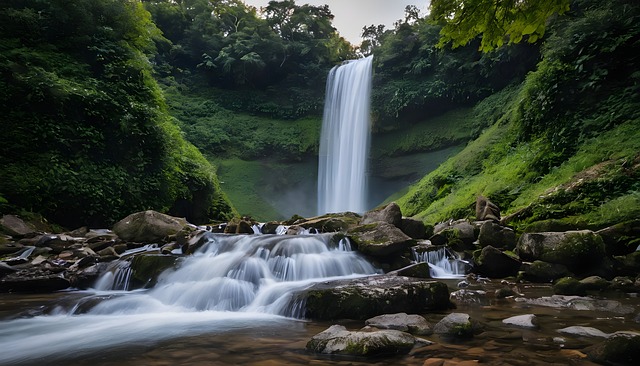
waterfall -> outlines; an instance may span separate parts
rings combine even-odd
[[[415,262],[425,262],[429,264],[430,274],[432,278],[459,278],[464,277],[469,267],[469,263],[461,259],[453,252],[446,247],[442,246],[434,250],[427,250],[419,252],[414,248],[412,249]]]
[[[370,102],[372,71],[372,56],[361,59],[349,61],[342,65],[334,67],[330,72],[327,79],[325,103],[320,143],[318,179],[318,213],[353,211],[360,213],[366,210],[367,183],[366,174],[370,135]]]
[[[358,253],[352,250],[348,239],[332,234],[298,235],[232,235],[207,233],[207,242],[192,255],[183,257],[177,268],[164,271],[153,288],[124,291],[129,270],[128,261],[122,261],[110,268],[106,277],[97,282],[96,289],[88,291],[79,299],[75,296],[43,310],[40,315],[0,321],[0,347],[6,351],[0,352],[0,364],[16,364],[20,362],[52,359],[70,354],[79,355],[132,343],[149,343],[180,336],[224,332],[236,329],[253,329],[260,326],[268,327],[292,321],[291,317],[301,312],[294,305],[293,293],[321,281],[370,275],[380,273]]]

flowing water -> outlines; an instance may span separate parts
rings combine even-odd
[[[456,299],[465,298],[454,311],[467,313],[484,325],[484,332],[466,340],[452,340],[433,335],[424,337],[436,343],[414,349],[410,355],[366,359],[322,356],[305,352],[305,344],[313,336],[337,322],[354,331],[364,326],[363,321],[314,322],[297,317],[300,309],[291,301],[292,293],[313,283],[330,279],[375,275],[378,271],[349,247],[349,242],[327,234],[307,235],[234,235],[210,234],[208,242],[193,255],[181,258],[179,266],[162,274],[152,289],[125,290],[126,279],[118,280],[130,269],[125,265],[115,266],[95,284],[103,290],[69,291],[43,295],[27,294],[0,294],[0,365],[85,365],[89,366],[178,365],[422,365],[426,359],[434,357],[463,360],[479,360],[490,365],[590,365],[580,351],[586,346],[600,342],[599,338],[568,336],[556,332],[559,328],[574,325],[593,326],[605,332],[637,329],[638,297],[631,295],[617,294],[624,311],[576,310],[543,306],[510,299],[496,299],[491,293],[505,285],[498,281],[466,278],[467,288]],[[540,322],[539,329],[522,329],[502,325],[501,319],[520,314],[536,314]],[[552,294],[548,285],[517,284],[519,297],[534,299]],[[447,312],[422,314],[433,324],[437,323]],[[443,280],[452,290],[457,290],[459,279]]]
[[[372,56],[357,60],[353,60],[332,69],[327,78],[326,95],[319,153],[318,184],[318,213],[353,211],[362,213],[366,210],[367,192],[367,164],[370,141],[370,101],[372,70]]]

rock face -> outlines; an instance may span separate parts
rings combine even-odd
[[[398,313],[396,314],[386,314],[367,319],[365,323],[366,325],[380,329],[390,329],[420,335],[428,335],[433,333],[430,325],[424,317],[415,314],[411,315],[404,313]]]
[[[588,230],[580,231],[554,232],[530,233],[526,233],[521,236],[516,248],[517,253],[521,259],[528,261],[541,260],[546,262],[562,264],[568,267],[572,272],[581,272],[589,269],[599,264],[605,256],[605,247],[602,238],[593,232]]]
[[[418,280],[399,276],[389,276],[383,275],[349,280],[330,281],[316,284],[307,289],[294,294],[294,307],[303,305],[304,313],[300,315],[306,318],[322,320],[347,319],[366,319],[383,314],[404,312],[409,313],[423,313],[433,310],[442,310],[450,308],[452,305],[449,299],[449,290],[443,282]]]
[[[400,252],[409,248],[415,244],[414,240],[405,234],[398,228],[386,222],[378,222],[370,224],[364,225],[352,229],[347,233],[360,252],[369,255],[379,257],[385,257],[392,254]]]
[[[378,222],[384,222],[393,225],[397,227],[401,227],[402,221],[402,215],[400,207],[394,202],[387,205],[367,212],[363,215],[362,222],[364,225],[373,223]]]
[[[154,243],[164,241],[169,235],[174,235],[184,228],[187,224],[186,220],[159,213],[148,209],[148,211],[134,213],[128,216],[114,225],[113,230],[120,239],[127,241],[146,243]]]
[[[399,354],[406,354],[412,349],[416,342],[416,338],[409,334],[395,330],[383,330],[370,332],[358,331],[348,331],[344,326],[336,325],[332,325],[331,327],[313,337],[306,345],[307,350],[315,353],[360,356],[373,356]]]

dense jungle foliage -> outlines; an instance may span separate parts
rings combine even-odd
[[[30,209],[65,225],[106,225],[133,211],[150,207],[201,222],[237,215],[222,192],[216,173],[224,174],[223,186],[240,212],[264,219],[277,218],[272,200],[290,184],[303,184],[317,154],[326,75],[332,66],[358,56],[374,54],[372,170],[383,170],[394,158],[466,144],[465,149],[418,182],[387,199],[396,199],[406,215],[415,215],[430,223],[471,215],[476,195],[484,195],[513,215],[513,223],[520,226],[597,227],[638,215],[639,107],[638,79],[639,5],[630,1],[542,0],[523,10],[485,0],[467,0],[461,9],[458,0],[433,0],[430,14],[423,15],[412,5],[390,30],[381,25],[364,26],[362,46],[355,47],[341,37],[332,24],[333,16],[328,6],[313,6],[291,0],[273,1],[260,10],[236,0],[82,0],[76,1],[8,0],[0,6],[0,103],[3,132],[0,136],[0,206],[3,212]],[[411,175],[410,171],[397,166],[397,175]]]

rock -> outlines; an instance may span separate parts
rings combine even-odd
[[[118,237],[126,241],[146,243],[155,243],[164,241],[166,238],[179,232],[188,224],[184,218],[177,218],[154,211],[149,210],[135,213],[128,216],[114,225],[113,230]]]
[[[135,256],[131,262],[131,282],[132,288],[136,288],[155,285],[161,273],[168,269],[176,266],[178,259],[178,257],[172,255],[152,254],[141,254]]]
[[[304,310],[300,317],[322,320],[345,319],[367,319],[378,315],[392,313],[423,313],[433,310],[440,310],[449,309],[452,305],[449,299],[449,291],[445,283],[440,282],[419,280],[398,276],[381,275],[355,279],[330,281],[314,284],[310,288],[293,293],[292,306]]]
[[[497,249],[492,246],[486,246],[481,251],[476,260],[476,272],[491,278],[502,278],[514,275],[516,275],[522,263],[517,259],[510,256]]]
[[[360,226],[350,229],[347,234],[360,252],[369,255],[377,257],[385,257],[406,250],[416,243],[415,241],[405,234],[398,228],[388,223],[382,222],[378,222]]]
[[[595,233],[602,237],[607,254],[612,255],[625,255],[634,252],[640,244],[640,219],[636,219],[614,225],[598,231]]]
[[[185,254],[192,254],[196,251],[202,246],[211,240],[212,235],[210,232],[203,230],[199,230],[194,232],[192,236],[188,239],[186,244],[182,248],[182,252]]]
[[[616,276],[611,282],[611,288],[619,290],[626,292],[636,292],[640,291],[640,289],[636,284],[634,279],[628,277],[620,276]]]
[[[521,236],[516,248],[516,251],[522,260],[528,261],[541,260],[546,262],[562,264],[566,266],[571,271],[577,273],[586,271],[600,264],[605,256],[605,251],[604,244],[601,237],[590,230],[584,230],[580,231],[554,232],[530,233],[526,233]]]
[[[67,235],[68,235],[75,238],[83,238],[89,233],[89,229],[85,226],[78,228],[67,233]]]
[[[449,337],[464,338],[472,337],[479,329],[479,325],[471,320],[470,316],[468,314],[460,313],[450,313],[436,324],[433,329],[435,334],[437,334]]]
[[[624,305],[618,301],[614,300],[596,299],[590,297],[554,295],[549,297],[531,298],[524,298],[520,297],[515,299],[516,302],[537,306],[543,306],[555,308],[563,308],[586,311],[594,311],[609,312],[617,314],[631,314],[635,312],[634,308],[632,306]]]
[[[476,214],[476,220],[481,221],[485,220],[500,221],[500,210],[497,205],[496,205],[491,202],[486,198],[482,196],[478,196],[476,200],[476,204],[475,208]]]
[[[0,231],[4,232],[14,237],[23,237],[36,232],[36,228],[28,224],[18,217],[14,215],[3,215],[0,219]]]
[[[635,275],[640,273],[640,251],[636,251],[636,252],[628,254],[624,256],[615,256],[616,264],[616,272],[620,275]]]
[[[254,234],[253,226],[251,222],[245,220],[241,220],[237,225],[236,227],[235,234]]]
[[[314,229],[319,232],[344,232],[353,227],[359,226],[362,219],[362,217],[352,212],[344,212],[346,213],[333,214],[333,213],[307,219],[297,224],[307,229]]]
[[[519,278],[533,282],[551,282],[560,278],[572,275],[565,265],[554,263],[550,263],[537,260],[533,262],[525,264],[521,267],[522,271],[519,275]]]
[[[603,291],[607,289],[611,284],[606,280],[601,277],[597,276],[591,276],[585,278],[580,281],[586,291]]]
[[[494,294],[496,299],[503,299],[509,297],[513,297],[519,294],[513,289],[506,287],[504,287],[499,289],[495,290]]]
[[[627,365],[636,365],[640,364],[640,333],[630,332],[616,332],[607,339],[588,348],[586,352],[589,358],[593,361],[606,364]]]
[[[280,224],[279,222],[271,221],[272,222],[267,222],[263,224],[261,228],[261,232],[264,234],[276,234],[277,227],[281,225]]]
[[[391,275],[396,275],[408,277],[421,278],[428,279],[432,278],[430,272],[430,268],[429,264],[425,262],[413,264],[395,271],[387,273]]]
[[[479,305],[488,305],[489,302],[486,291],[482,290],[461,289],[451,293],[450,296],[451,300],[456,304]]]
[[[576,279],[572,277],[565,277],[556,281],[553,285],[553,290],[555,294],[564,295],[571,295],[582,296],[586,295],[586,290],[585,286]]]
[[[64,268],[52,266],[45,263],[44,264],[33,268],[17,271],[6,275],[0,279],[0,292],[19,292],[44,293],[62,290],[70,287],[70,282],[63,276]]]
[[[433,333],[430,325],[424,317],[415,314],[409,315],[405,313],[397,313],[395,314],[386,314],[367,319],[365,322],[366,325],[380,329],[390,329],[420,335],[429,335]]]
[[[385,206],[383,206],[367,212],[363,216],[361,223],[364,225],[378,222],[382,222],[390,224],[399,228],[402,222],[402,215],[400,207],[394,202],[392,202]]]
[[[17,243],[8,243],[6,244],[0,244],[0,256],[4,256],[4,255],[16,253],[24,248],[24,245]]]
[[[433,245],[442,245],[446,244],[456,251],[461,251],[473,249],[473,244],[476,240],[476,236],[474,227],[468,220],[459,220],[457,221],[451,222],[446,225],[439,225],[435,230],[435,234],[428,240],[431,240]]]
[[[9,265],[3,262],[0,262],[0,277],[1,277],[9,273],[12,273],[17,271],[16,269]]]
[[[519,327],[524,328],[538,328],[538,322],[537,317],[533,314],[526,314],[524,315],[520,315],[511,317],[503,320],[502,323]]]
[[[414,239],[427,239],[427,232],[425,224],[421,221],[408,218],[402,218],[401,222],[400,227],[403,233]]]
[[[356,331],[354,332],[346,330],[345,326],[333,325],[331,327],[313,337],[306,345],[306,349],[312,352],[324,354],[332,354],[356,356],[375,356],[397,354],[406,354],[412,349],[416,342],[416,338],[409,334],[395,330],[383,330],[370,332]]]
[[[598,329],[592,327],[578,326],[570,326],[557,330],[558,332],[572,335],[577,336],[593,337],[606,338],[610,335],[605,333]]]
[[[516,244],[516,238],[515,233],[512,228],[505,227],[491,221],[486,221],[481,225],[478,237],[478,241],[481,247],[492,246],[496,248],[507,249],[512,250]]]

